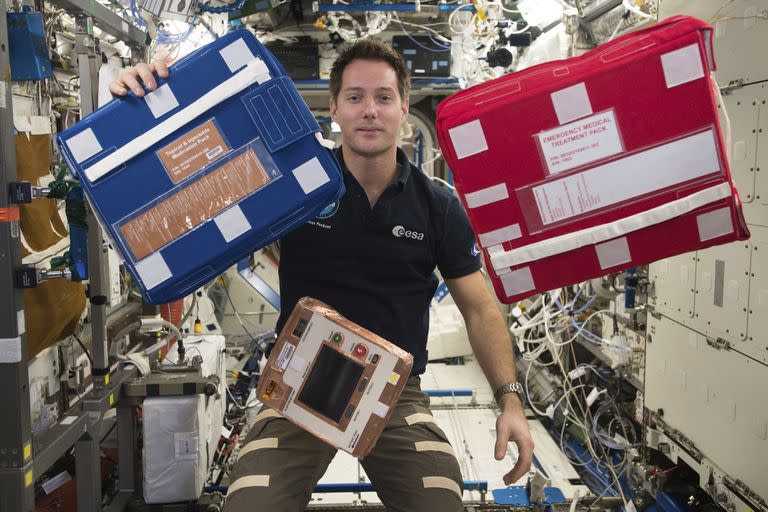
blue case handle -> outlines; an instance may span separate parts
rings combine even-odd
[[[304,137],[320,130],[319,126],[288,77],[278,77],[263,84],[251,92],[243,96],[242,100],[250,116],[263,136],[263,140],[271,152],[276,152]]]

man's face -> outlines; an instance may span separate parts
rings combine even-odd
[[[403,101],[398,91],[396,71],[386,62],[357,59],[350,62],[343,71],[340,91],[337,98],[330,101],[331,114],[334,120],[340,125],[345,149],[366,157],[374,157],[386,152],[397,145],[400,127],[408,115],[408,101]]]

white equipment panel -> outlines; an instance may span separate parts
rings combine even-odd
[[[745,340],[747,331],[747,309],[749,292],[751,244],[749,240],[744,242],[735,242],[698,251],[695,313],[696,323],[702,327],[702,332],[716,338],[721,337],[730,341]]]
[[[768,228],[751,226],[752,236],[751,242],[752,248],[750,291],[748,325],[748,336],[746,340],[736,346],[737,350],[741,351],[768,365]]]
[[[761,384],[768,381],[768,368],[732,350],[719,349],[708,344],[705,337],[661,315],[659,319],[649,317],[649,341],[647,345],[645,403],[647,408],[656,412],[663,411],[663,420],[689,438],[708,460],[733,478],[740,479],[762,496],[768,496],[768,481],[765,477],[765,462],[768,458],[768,387]]]
[[[651,302],[657,310],[682,321],[693,317],[694,311],[694,301],[696,270],[696,253],[687,253],[649,264],[649,277],[653,285],[653,292],[650,297]]]
[[[754,87],[747,87],[743,89],[736,89],[723,96],[723,100],[730,123],[731,131],[731,145],[730,150],[732,175],[743,205],[747,208],[755,201],[755,178],[756,172],[758,115],[760,111],[760,102],[754,95]],[[720,118],[722,126],[726,126],[722,108]],[[745,213],[750,224],[748,209]]]
[[[765,83],[744,88],[755,96],[760,108],[758,121],[757,136],[755,198],[755,212],[747,211],[747,224],[759,224],[763,226],[768,226],[768,102],[768,88]]]

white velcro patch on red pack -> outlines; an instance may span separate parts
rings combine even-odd
[[[504,288],[505,294],[509,297],[513,296],[535,289],[535,284],[532,275],[530,267],[524,267],[499,276],[500,279]]]
[[[487,142],[479,119],[449,129],[449,134],[458,159],[462,159],[488,150]]]

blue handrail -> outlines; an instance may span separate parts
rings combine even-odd
[[[431,397],[470,397],[474,396],[474,390],[470,389],[455,389],[451,390],[450,389],[446,390],[424,390],[422,391]]]

